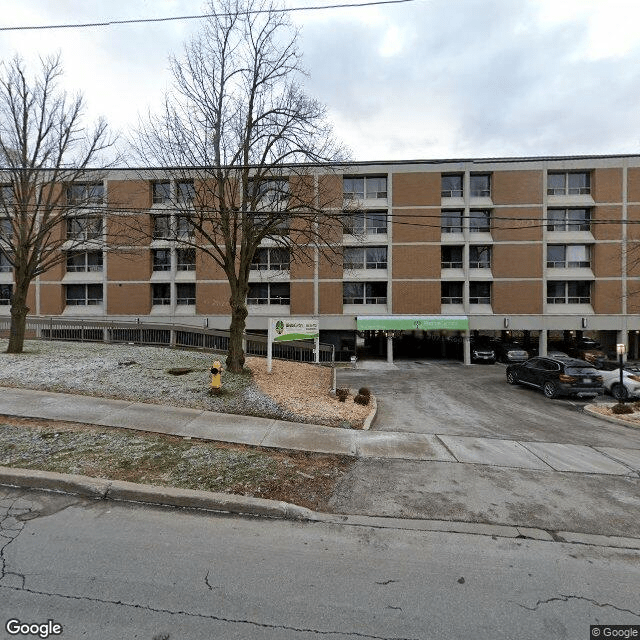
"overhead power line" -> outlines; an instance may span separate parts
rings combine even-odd
[[[204,14],[155,18],[146,18],[119,20],[110,20],[98,22],[80,23],[67,23],[50,25],[6,26],[0,27],[0,31],[16,31],[62,29],[69,29],[150,23],[156,23],[187,20],[193,20],[217,17],[228,17],[236,13],[210,13]],[[332,9],[367,7],[379,5],[402,4],[416,1],[414,0],[373,0],[363,3],[345,3],[321,6],[295,7],[276,9],[251,10],[245,13],[249,14],[278,13],[286,13],[300,11],[312,11]]]

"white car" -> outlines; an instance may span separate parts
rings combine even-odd
[[[624,400],[631,397],[640,397],[640,368],[636,367],[623,367],[623,387],[620,386],[620,368],[609,371],[599,371],[603,379],[603,384],[605,391],[609,393],[618,400]]]

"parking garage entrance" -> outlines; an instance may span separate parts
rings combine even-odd
[[[392,316],[360,316],[356,317],[357,339],[357,351],[360,358],[383,358],[390,362],[396,359],[419,358],[431,358],[464,359],[464,338],[469,335],[469,321],[467,316],[414,316],[394,315]]]

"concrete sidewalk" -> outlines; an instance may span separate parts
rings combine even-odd
[[[249,445],[354,456],[359,458],[442,462],[458,464],[487,465],[493,467],[634,477],[640,477],[640,449],[600,447],[542,442],[529,442],[477,437],[391,432],[377,432],[350,430],[247,416],[224,414],[194,409],[138,403],[79,395],[3,387],[0,391],[0,414],[15,416],[75,422]]]

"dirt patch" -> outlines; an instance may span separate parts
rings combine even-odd
[[[614,405],[591,405],[590,410],[596,413],[622,420],[629,423],[634,426],[640,427],[640,403],[636,402],[628,405],[634,409],[634,413],[628,414],[614,414],[611,408]]]
[[[329,511],[328,502],[337,484],[349,470],[355,461],[350,457],[278,450],[206,441],[110,428],[99,428],[82,424],[0,416],[0,465],[82,475],[156,485],[221,492],[286,501],[316,510]]]

